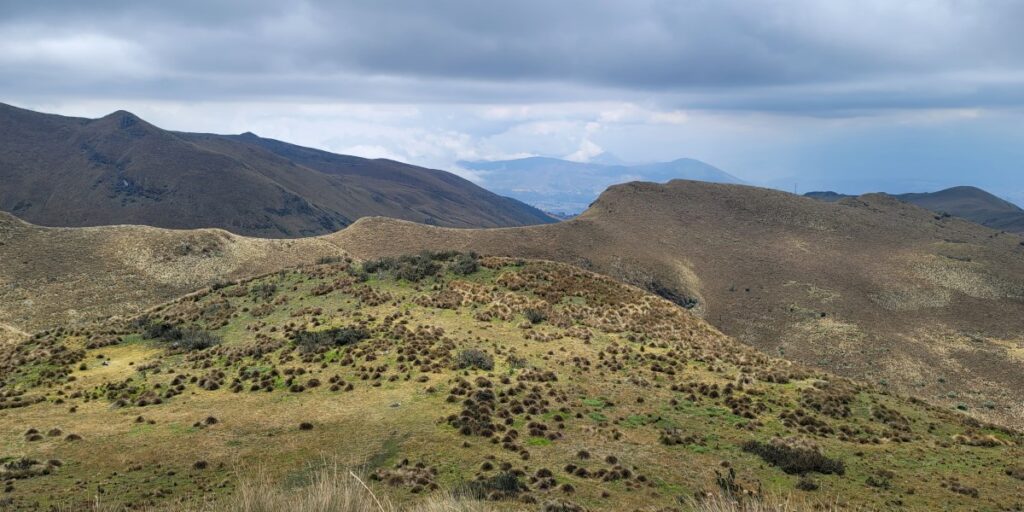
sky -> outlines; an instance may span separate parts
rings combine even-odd
[[[849,193],[927,191],[962,184],[979,186],[1024,205],[1024,29],[1024,2],[1013,0],[662,0],[372,1],[189,0],[165,1],[0,0],[0,102],[47,112],[96,118],[122,108],[166,129],[223,133],[246,132],[341,153],[388,158],[456,172],[486,186],[486,177],[458,167],[458,160],[494,160],[539,155],[586,161],[608,153],[628,162],[651,162],[686,157],[704,160],[750,183],[802,192],[827,189]]]

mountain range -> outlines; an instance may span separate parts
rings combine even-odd
[[[583,211],[609,186],[632,181],[666,182],[673,179],[685,179],[719,183],[743,183],[739,179],[711,165],[695,159],[683,158],[668,162],[640,164],[624,164],[612,155],[602,154],[593,162],[579,162],[547,157],[533,157],[510,160],[488,161],[461,161],[458,165],[477,174],[482,184],[500,194],[512,197],[547,211],[565,214],[577,214]]]
[[[892,194],[897,199],[923,207],[941,214],[954,215],[991,228],[1020,234],[1024,234],[1024,209],[979,188],[967,186],[960,186],[929,193]],[[804,195],[817,199],[833,202],[854,196],[829,191],[825,192],[811,192]]]
[[[554,222],[550,216],[518,201],[493,194],[454,174],[381,159],[373,160],[330,153],[251,135],[224,135],[166,131],[122,110],[96,120],[44,114],[0,104],[0,208],[31,222],[49,226],[88,226],[118,224],[139,224],[171,228],[219,227],[238,234],[282,238],[330,233],[368,215],[381,215],[429,224],[456,227],[502,227]]]

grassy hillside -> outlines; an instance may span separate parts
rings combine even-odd
[[[1011,425],[1024,422],[1024,407],[1019,399],[1024,386],[1024,240],[879,195],[828,203],[772,190],[741,186],[675,181],[665,185],[634,183],[612,187],[583,215],[558,225],[498,230],[449,230],[384,219],[366,219],[329,238],[359,259],[434,249],[474,250],[487,254],[549,259],[575,264],[659,293],[698,314],[723,331],[763,351],[843,375],[866,379],[890,389]]]
[[[339,229],[366,215],[379,215],[450,227],[499,227],[554,222],[539,210],[489,192],[453,174],[385,160],[371,160],[310,149],[252,135],[234,136],[172,132],[157,127],[128,112],[118,111],[97,120],[43,114],[0,104],[0,208],[33,223],[50,226],[90,226],[120,224],[139,224],[169,228],[221,228],[242,235],[288,238],[325,234]]]
[[[674,304],[607,278],[562,264],[445,254],[369,262],[359,267],[344,262],[293,269],[201,291],[136,316],[73,329],[54,329],[0,350],[0,461],[8,509],[29,510],[60,502],[74,506],[100,498],[107,503],[168,504],[195,494],[227,498],[235,491],[236,476],[262,470],[283,486],[300,486],[309,481],[319,460],[362,469],[373,489],[401,504],[447,489],[492,502],[500,508],[537,507],[554,499],[598,510],[663,509],[706,490],[741,496],[789,492],[875,508],[1003,510],[1023,503],[1021,434],[891,395],[874,386],[845,380],[762,354],[726,336]]]
[[[286,267],[344,255],[344,251],[326,239],[273,240],[243,237],[220,230],[173,230],[136,226],[114,226],[90,228],[46,228],[30,225],[0,211],[0,342],[21,337],[26,333],[58,325],[70,325],[100,317],[137,313],[144,309],[223,280],[264,273]]]

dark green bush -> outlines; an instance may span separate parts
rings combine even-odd
[[[494,362],[492,356],[483,350],[475,349],[465,349],[458,354],[456,362],[458,368],[462,369],[471,367],[483,370],[492,370],[494,366]]]
[[[296,345],[299,349],[305,352],[315,352],[321,349],[355,344],[370,336],[366,330],[359,328],[343,327],[317,331],[305,331],[297,332],[294,337]]]
[[[782,444],[764,443],[756,441],[749,441],[743,445],[743,450],[761,457],[765,462],[778,467],[788,474],[795,474],[804,475],[810,472],[816,472],[824,474],[833,474],[844,475],[845,467],[842,461],[829,458],[814,450],[787,446]]]
[[[339,263],[343,261],[343,258],[339,256],[324,256],[317,259],[316,262],[318,264],[328,264]]]
[[[547,319],[546,314],[539,310],[529,308],[524,311],[524,315],[530,323],[535,324],[542,322]]]
[[[447,268],[457,275],[469,275],[479,270],[478,256],[474,253],[460,253],[456,251],[434,252],[425,251],[415,255],[408,255],[397,257],[389,257],[366,261],[362,266],[362,271],[369,274],[388,273],[398,279],[404,279],[411,282],[417,282],[426,278],[438,275],[445,267],[442,263],[447,263]]]
[[[250,289],[250,293],[254,298],[254,300],[270,301],[277,292],[277,285],[270,283],[264,283],[252,286]]]
[[[135,323],[142,323],[143,337],[169,343],[171,348],[192,351],[206,349],[222,342],[220,337],[210,332],[201,329],[189,327],[181,328],[162,321],[153,321],[143,318]]]
[[[525,486],[520,482],[517,474],[506,471],[485,479],[469,482],[465,487],[464,493],[477,500],[484,500],[507,499],[516,497],[519,493],[525,490]]]
[[[455,274],[464,276],[472,274],[478,271],[479,267],[478,256],[474,253],[462,253],[455,256],[449,268]]]
[[[180,339],[181,335],[180,329],[166,322],[148,322],[143,325],[143,334],[145,338],[152,339],[165,340],[163,341]]]
[[[222,341],[220,337],[205,330],[189,328],[182,330],[180,339],[172,342],[172,347],[188,351],[202,350],[218,344]]]

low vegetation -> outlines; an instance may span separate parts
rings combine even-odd
[[[740,344],[669,301],[562,264],[441,253],[356,265],[343,261],[297,268],[207,289],[152,309],[142,317],[43,331],[0,349],[0,477],[5,508],[16,511],[92,506],[97,498],[112,507],[161,510],[196,502],[198,510],[298,510],[323,502],[323,510],[410,510],[433,505],[464,510],[797,510],[838,499],[850,507],[927,509],[935,507],[1009,509],[1024,501],[1019,469],[1024,435],[1010,430],[771,357]],[[358,468],[362,484],[335,467]],[[323,456],[341,461],[324,466]]]

